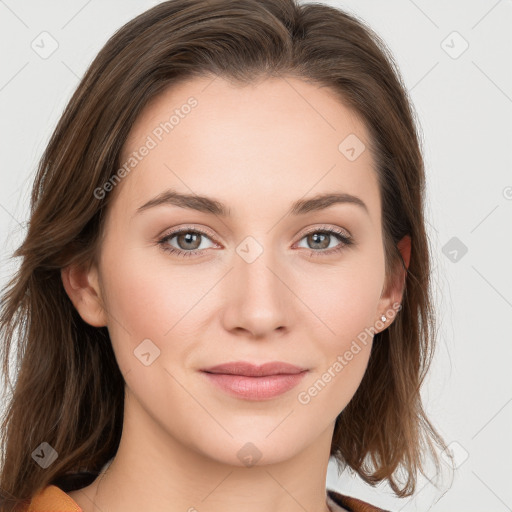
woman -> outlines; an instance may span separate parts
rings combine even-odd
[[[430,451],[438,467],[434,444],[447,448],[423,411],[419,390],[433,354],[435,321],[430,294],[430,263],[424,216],[424,167],[411,107],[393,60],[378,37],[363,23],[333,7],[282,0],[170,0],[144,12],[117,31],[94,60],[67,107],[43,155],[33,189],[28,236],[14,255],[22,258],[20,269],[4,292],[1,326],[6,386],[10,353],[16,336],[19,343],[17,378],[3,424],[2,510],[59,511],[206,510],[289,511],[381,510],[361,500],[324,488],[329,456],[371,484],[387,481],[398,496],[412,496],[424,455]]]

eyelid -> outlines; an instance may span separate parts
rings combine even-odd
[[[326,224],[322,224],[320,225],[316,225],[306,228],[305,227],[303,231],[299,232],[300,239],[301,239],[308,234],[325,230],[328,231],[334,231],[338,232],[348,238],[352,239],[351,233],[347,230],[338,226]]]
[[[212,241],[216,240],[217,238],[213,231],[208,228],[200,227],[190,224],[186,224],[179,227],[171,228],[167,229],[159,235],[158,235],[157,239],[160,239],[179,234],[182,232],[190,231],[197,232],[206,236],[212,239]]]

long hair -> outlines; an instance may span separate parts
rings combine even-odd
[[[424,412],[419,391],[435,350],[436,327],[431,288],[431,267],[424,215],[425,175],[420,139],[413,110],[399,71],[384,43],[364,22],[340,10],[320,3],[301,3],[297,0],[169,0],[151,8],[121,27],[106,43],[88,69],[64,111],[39,162],[31,197],[31,210],[26,237],[13,256],[20,258],[19,268],[4,289],[0,315],[1,348],[4,382],[8,397],[2,427],[2,460],[0,483],[3,510],[17,510],[45,486],[80,471],[96,474],[117,452],[121,434],[124,403],[124,380],[116,362],[107,328],[90,326],[81,319],[64,290],[60,270],[71,263],[96,262],[104,219],[112,194],[96,201],[94,191],[113,177],[121,164],[119,155],[135,120],[148,102],[173,84],[196,77],[220,76],[242,86],[269,77],[294,77],[329,88],[357,114],[369,131],[382,203],[382,231],[388,282],[399,272],[406,278],[401,311],[387,329],[375,335],[368,366],[358,390],[336,420],[330,453],[341,467],[349,467],[370,485],[386,479],[398,497],[414,494],[418,469],[423,472],[423,457],[428,450],[439,467],[434,444],[447,448]],[[59,454],[53,464],[43,470],[35,461],[34,450],[46,442]],[[412,246],[409,267],[405,266],[396,245],[405,234],[411,236]],[[9,376],[9,359],[16,348],[14,384]],[[402,486],[398,475],[401,470],[407,477]]]

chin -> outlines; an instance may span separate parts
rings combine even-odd
[[[245,434],[238,436],[233,433],[233,438],[212,441],[207,450],[202,450],[206,456],[220,463],[232,466],[243,468],[262,466],[280,463],[290,459],[299,453],[302,444],[298,439],[296,443],[289,435],[285,435],[286,439],[282,439],[275,430],[269,437],[267,432],[252,436],[250,432],[245,432]]]

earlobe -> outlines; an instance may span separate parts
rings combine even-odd
[[[107,326],[107,319],[101,295],[101,291],[99,285],[98,272],[96,267],[92,266],[88,268],[76,265],[70,265],[61,269],[61,276],[64,287],[68,296],[83,320],[89,324],[96,327]]]

